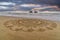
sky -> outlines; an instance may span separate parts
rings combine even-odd
[[[41,10],[47,10],[48,9],[49,10],[49,9],[52,10],[52,9],[55,10],[55,8],[52,7],[56,7],[57,9],[60,9],[60,0],[0,0],[0,11],[6,11],[6,10],[9,10],[10,11],[10,10],[32,10],[32,9],[36,9],[36,8],[45,8]],[[48,8],[48,6],[51,6]],[[47,7],[47,8],[46,8]]]

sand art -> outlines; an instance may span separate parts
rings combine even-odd
[[[13,19],[5,21],[3,25],[7,28],[8,28],[13,31],[20,31],[27,32],[31,32],[38,31],[39,33],[39,31],[42,32],[46,31],[46,30],[50,31],[48,30],[52,30],[57,27],[57,24],[51,21],[39,19],[28,19],[20,18],[22,19],[17,19],[11,20]]]

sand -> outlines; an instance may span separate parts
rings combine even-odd
[[[0,40],[60,40],[60,22],[56,21],[53,21],[41,19],[30,19],[22,18],[10,17],[0,16]]]

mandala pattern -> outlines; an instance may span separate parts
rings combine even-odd
[[[18,31],[31,32],[35,31],[39,31],[43,32],[47,30],[52,30],[57,27],[57,24],[51,21],[39,19],[25,19],[21,18],[23,19],[19,19],[9,20],[4,22],[4,26],[10,29],[10,30],[17,31]]]

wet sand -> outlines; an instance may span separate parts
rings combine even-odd
[[[15,31],[11,30],[3,24],[6,24],[4,23],[10,20],[14,20],[19,19],[21,18],[11,17],[4,17],[6,16],[2,17],[4,16],[0,16],[0,40],[60,40],[60,22],[58,21],[54,21],[46,20],[46,23],[47,22],[51,22],[56,23],[56,27],[55,28],[53,27],[52,29],[48,28],[45,29],[45,31],[36,31],[36,30],[31,32],[27,31],[28,32],[24,31]],[[29,22],[28,19],[27,21]],[[41,20],[44,21],[45,21],[45,20]],[[16,21],[15,20],[15,22],[16,22]],[[17,22],[17,24],[18,24],[18,23]],[[26,23],[26,25],[27,25],[27,24]],[[35,25],[36,25],[36,24],[35,23]],[[44,26],[43,27],[44,29]],[[50,26],[49,25],[49,27],[50,27]],[[25,29],[24,28],[24,30],[25,30]]]

